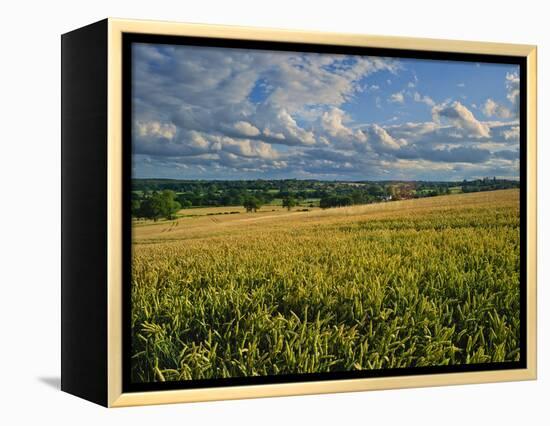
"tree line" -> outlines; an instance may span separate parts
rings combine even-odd
[[[458,188],[458,192],[472,192],[519,187],[519,181],[500,179],[495,177],[458,182],[402,181],[352,182],[304,180],[262,180],[240,181],[181,181],[165,179],[136,179],[132,181],[132,217],[156,220],[162,218],[173,219],[179,210],[193,207],[242,206],[249,212],[258,211],[263,205],[270,204],[276,199],[281,200],[282,206],[290,210],[310,199],[306,205],[324,208],[341,207],[379,202],[450,194],[452,188]]]

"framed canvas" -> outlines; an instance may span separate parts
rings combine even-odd
[[[62,35],[62,390],[106,406],[120,406],[536,379],[536,47],[523,45],[340,34],[110,19]]]

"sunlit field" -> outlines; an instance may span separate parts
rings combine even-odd
[[[257,213],[246,213],[243,206],[181,209],[176,220],[133,221],[132,306],[132,381],[142,382],[447,365],[519,360],[520,321],[519,190],[511,189],[326,209],[297,207],[289,211],[279,206],[265,205]]]

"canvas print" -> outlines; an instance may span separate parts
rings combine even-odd
[[[131,45],[131,170],[130,375],[132,383],[184,382],[238,378],[407,371],[424,368],[504,364],[521,360],[520,273],[520,68],[515,64],[184,45],[137,43]]]

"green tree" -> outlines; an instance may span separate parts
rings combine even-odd
[[[162,203],[161,201],[162,209],[162,215],[167,219],[172,219],[175,217],[175,213],[181,209],[181,205],[176,199],[176,192],[169,190],[165,190],[160,193],[162,198]]]
[[[298,204],[295,198],[291,196],[289,196],[284,198],[283,197],[282,203],[283,207],[288,209],[289,211]]]
[[[247,197],[244,202],[243,205],[247,212],[252,212],[250,211],[256,212],[259,208],[260,210],[261,205],[260,201],[255,197],[250,196],[252,197]]]
[[[164,217],[167,219],[173,219],[176,212],[181,209],[181,205],[176,199],[176,195],[174,191],[169,190],[165,190],[161,192],[156,192],[141,202],[139,212],[139,216],[157,221],[160,218]]]

